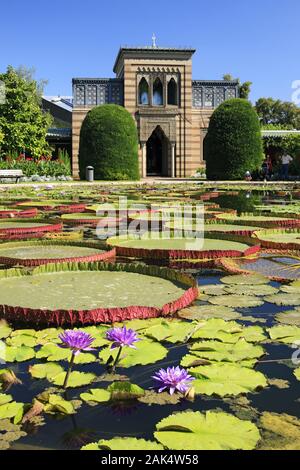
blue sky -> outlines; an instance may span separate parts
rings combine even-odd
[[[149,2],[134,0],[81,0],[10,0],[0,5],[0,71],[6,70],[6,65],[36,67],[36,78],[48,79],[46,94],[71,94],[71,77],[114,77],[112,70],[115,57],[121,45],[150,45],[152,33],[156,33],[158,46],[191,46],[197,49],[193,62],[193,78],[198,79],[218,79],[229,72],[243,80],[253,80],[252,101],[264,95],[291,101],[293,80],[300,80],[300,50],[299,34],[300,0],[253,0],[249,1],[225,0],[164,0]]]

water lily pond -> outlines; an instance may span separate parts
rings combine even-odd
[[[227,187],[213,188],[183,183],[174,185],[102,185],[3,189],[0,193],[1,216],[0,235],[0,450],[31,450],[62,449],[110,450],[300,450],[300,250],[299,246],[300,214],[300,191],[296,188],[246,191],[242,188]],[[139,216],[137,206],[128,213],[129,221],[146,221],[146,214],[164,210],[176,213],[175,221],[155,227],[158,234],[171,226],[171,238],[147,240],[148,224],[144,233],[131,241],[124,238],[124,214],[117,206],[120,197],[127,197],[129,204],[145,204]],[[201,206],[204,211],[204,235],[196,240],[176,238],[178,210],[188,203],[192,229],[196,223],[191,208]],[[111,214],[108,235],[99,239],[95,222],[105,217],[96,215],[102,204],[116,206],[117,233],[112,233]],[[37,208],[36,218],[19,218],[14,215],[19,207]]]

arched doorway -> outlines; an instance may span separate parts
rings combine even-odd
[[[169,142],[163,131],[160,126],[157,126],[151,135],[147,142],[147,176],[168,176],[168,164],[169,146]]]

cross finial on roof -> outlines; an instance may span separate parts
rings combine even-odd
[[[155,48],[157,47],[156,42],[156,38],[157,40],[155,33],[153,33],[152,38],[152,47]]]

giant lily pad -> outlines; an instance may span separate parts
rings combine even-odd
[[[140,237],[133,238],[125,236],[112,237],[107,240],[108,246],[116,247],[118,255],[159,258],[180,258],[184,256],[189,257],[191,253],[195,253],[193,257],[203,257],[204,255],[210,258],[225,256],[236,256],[248,253],[249,245],[245,243],[223,239],[222,240],[209,238],[175,237],[166,236],[154,237],[149,233],[145,233]]]
[[[260,437],[259,431],[255,425],[249,421],[243,421],[230,414],[219,412],[209,411],[205,414],[198,412],[185,411],[185,412],[173,414],[159,422],[156,426],[157,430],[154,434],[156,439],[169,449],[176,450],[249,450],[254,449]]]
[[[267,381],[265,377],[261,372],[255,371],[249,368],[239,366],[234,364],[217,363],[211,365],[194,367],[190,369],[191,374],[195,376],[197,380],[193,381],[193,386],[197,394],[216,395],[223,397],[229,395],[236,395],[253,392],[259,388],[263,388],[267,386]]]
[[[29,241],[24,242],[12,242],[0,244],[0,260],[3,264],[12,265],[36,266],[48,262],[73,261],[100,261],[107,258],[109,255],[114,257],[114,253],[102,249],[101,246],[91,242],[71,242],[67,243],[63,241]]]
[[[7,318],[19,319],[44,323],[76,323],[109,322],[139,317],[157,316],[161,313],[165,314],[174,312],[181,307],[185,307],[195,299],[197,293],[195,280],[188,275],[167,269],[150,266],[121,264],[69,263],[63,263],[58,265],[52,264],[41,266],[30,273],[17,273],[12,274],[5,271],[0,273],[0,288],[2,292],[0,310]]]

